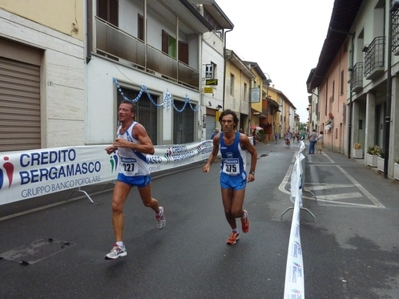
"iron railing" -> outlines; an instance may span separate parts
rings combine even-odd
[[[350,80],[351,85],[351,89],[352,91],[357,92],[363,89],[363,62],[357,62],[353,67],[351,73],[351,82]]]
[[[364,63],[364,76],[368,79],[373,79],[379,76],[383,73],[384,69],[384,58],[385,36],[380,36],[375,38],[368,46],[365,54]]]
[[[107,57],[121,62],[125,61],[148,72],[158,76],[187,86],[195,89],[199,89],[199,81],[200,75],[198,70],[179,61],[175,58],[150,45],[146,45],[140,40],[107,22],[101,19],[96,17],[95,23],[96,25],[96,52]],[[147,57],[147,66],[146,63],[146,55]]]

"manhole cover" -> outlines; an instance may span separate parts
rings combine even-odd
[[[27,245],[22,246],[18,248],[7,251],[0,254],[0,259],[6,259],[4,260],[14,261],[19,263],[25,265],[33,264],[51,256],[52,256],[59,252],[76,244],[68,241],[56,240],[50,238],[48,239],[42,239],[36,240],[31,243]]]

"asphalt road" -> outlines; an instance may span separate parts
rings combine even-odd
[[[289,200],[289,177],[297,147],[286,148],[280,144],[258,144],[258,163],[255,182],[247,185],[245,207],[249,213],[252,228],[248,234],[242,234],[239,242],[232,247],[225,244],[231,231],[223,215],[218,177],[218,165],[214,163],[210,173],[203,173],[200,166],[153,179],[153,195],[166,208],[167,226],[158,231],[152,210],[142,206],[136,189],[130,194],[125,210],[125,240],[128,256],[114,261],[105,260],[104,256],[111,248],[114,242],[111,220],[111,191],[106,191],[93,195],[94,204],[85,198],[10,218],[2,218],[0,225],[0,298],[263,298],[272,299],[283,298],[288,243],[292,214],[290,210],[282,216],[282,212],[293,204]],[[322,155],[306,155],[304,204],[316,217],[316,222],[306,210],[301,212],[301,234],[304,265],[306,298],[360,299],[399,298],[398,202],[399,183],[387,180],[370,168],[336,153],[327,152]],[[55,198],[63,202],[65,198],[54,193]]]

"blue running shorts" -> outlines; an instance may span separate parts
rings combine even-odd
[[[246,179],[246,175],[242,174],[243,175],[237,175],[231,176],[221,172],[220,175],[220,182],[221,188],[227,189],[240,190],[244,189],[245,188],[247,183]]]
[[[117,181],[120,181],[131,186],[144,187],[146,187],[151,181],[151,177],[150,175],[136,176],[127,176],[123,174],[119,173],[117,177]]]

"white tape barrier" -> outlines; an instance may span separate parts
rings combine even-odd
[[[107,145],[98,145],[94,146],[84,146],[53,148],[24,151],[0,152],[0,205],[45,195],[69,189],[95,184],[109,182],[117,178],[119,160],[117,154],[107,155],[104,149]],[[181,145],[155,146],[155,155],[148,155],[147,159],[152,173],[194,163],[208,158],[212,148],[212,141],[197,142]]]
[[[303,177],[302,161],[304,158],[302,152],[305,147],[303,142],[301,142],[299,151],[298,151],[297,155],[291,176],[291,199],[294,203],[294,207],[289,241],[285,280],[284,299],[305,299],[304,278],[304,270],[303,259],[300,235],[300,209],[302,206],[302,175]]]

